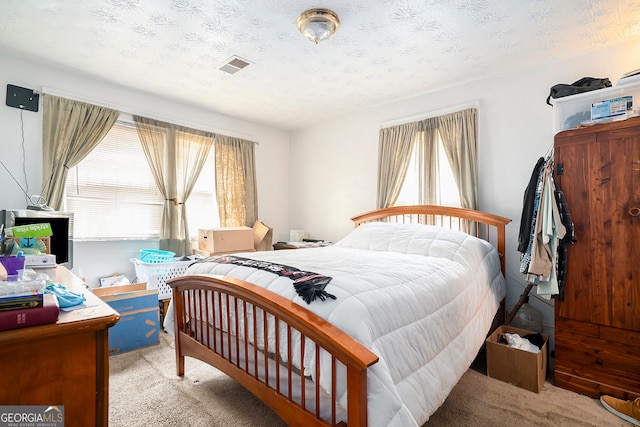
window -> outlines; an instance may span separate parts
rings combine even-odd
[[[198,229],[208,229],[220,227],[220,222],[215,190],[215,148],[212,146],[205,164],[202,169],[189,198],[187,204],[187,218],[190,237],[192,241],[198,239]],[[179,175],[178,179],[181,183],[183,178]]]
[[[437,177],[438,185],[436,189],[437,192],[435,200],[437,205],[457,207],[461,207],[459,192],[450,164],[445,152],[441,139],[438,136],[437,155]],[[399,196],[395,203],[396,206],[409,205],[425,204],[421,197],[420,184],[422,172],[422,167],[419,158],[419,145],[415,143],[409,166]]]
[[[118,239],[158,239],[163,209],[163,198],[157,187],[144,153],[134,124],[118,121],[99,145],[75,167],[69,170],[65,188],[66,194],[66,210],[74,212],[74,238],[81,240]],[[218,212],[215,195],[215,170],[213,148],[188,201],[187,209],[191,239],[197,238],[198,228],[213,228],[219,226]]]

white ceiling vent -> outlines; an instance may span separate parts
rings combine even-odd
[[[229,74],[233,74],[241,70],[251,64],[251,63],[246,60],[236,56],[233,56],[228,59],[221,65],[217,68],[220,70]]]

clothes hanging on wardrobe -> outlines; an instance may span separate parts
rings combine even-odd
[[[566,234],[560,241],[558,246],[557,261],[557,277],[559,288],[557,299],[564,300],[564,284],[566,279],[567,267],[568,247],[576,242],[574,226],[566,199],[564,194],[558,185],[556,183],[556,193],[555,191],[556,200],[560,213],[561,220],[566,230]]]
[[[553,160],[551,155],[546,158],[540,158],[536,164],[525,193],[521,221],[518,250],[522,253],[520,271],[525,275],[528,283],[537,285],[536,293],[547,300],[556,295],[562,295],[562,291],[566,269],[566,245],[561,245],[562,240],[566,242],[575,241],[573,234],[573,226],[566,201],[560,209],[558,201],[563,195],[556,185],[553,176]],[[565,241],[569,229],[570,235]],[[563,272],[559,267],[565,268]],[[562,263],[557,263],[560,258]]]
[[[546,162],[544,158],[540,158],[534,169],[529,185],[525,192],[525,201],[521,217],[521,224],[527,220],[525,227],[521,227],[521,234],[519,237],[519,242],[522,242],[522,249],[520,245],[518,249],[522,254],[521,259],[520,272],[526,274],[528,273],[531,257],[533,243],[535,239],[535,229],[542,191],[543,177],[543,173]]]
[[[518,240],[518,251],[522,253],[526,253],[530,241],[532,221],[534,213],[534,206],[539,175],[541,170],[545,163],[545,159],[540,157],[535,166],[528,185],[525,191],[524,196],[523,207],[520,225],[520,232]]]

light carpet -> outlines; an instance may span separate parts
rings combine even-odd
[[[114,427],[159,426],[185,427],[210,426],[286,426],[275,414],[239,384],[211,366],[191,358],[186,359],[186,375],[181,378],[175,374],[175,356],[171,335],[161,333],[160,344],[109,357],[110,359],[109,426]],[[444,403],[423,427],[456,426],[490,427],[507,426],[602,427],[633,426],[605,410],[597,400],[555,387],[548,380],[539,395],[488,377],[483,374],[483,364],[482,360],[467,371]]]

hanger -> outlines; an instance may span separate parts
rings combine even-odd
[[[551,143],[547,150],[544,159],[545,157],[545,162],[549,162],[549,161],[553,162],[554,156],[554,145],[555,144]]]

